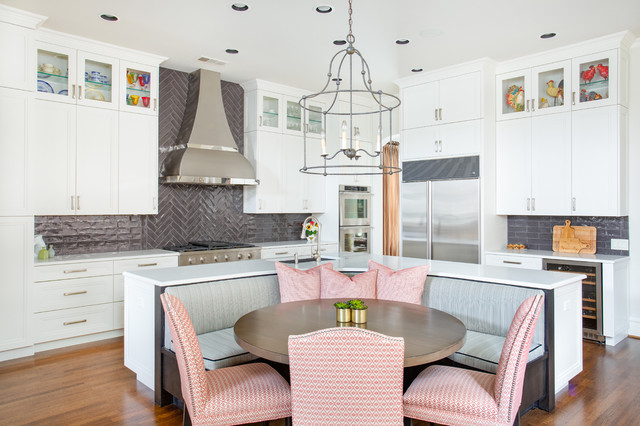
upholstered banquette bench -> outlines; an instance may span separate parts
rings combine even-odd
[[[427,277],[422,297],[422,304],[449,313],[462,321],[467,328],[466,341],[462,348],[450,357],[449,363],[495,373],[504,341],[513,316],[521,302],[532,295],[543,294],[542,290],[482,282],[436,277]],[[215,369],[252,361],[257,357],[248,353],[235,342],[233,328],[236,321],[245,314],[260,308],[280,303],[280,295],[277,274],[167,287],[165,291],[179,298],[188,310],[200,343],[206,369]],[[549,336],[544,336],[550,328],[544,316],[543,310],[534,334],[528,361],[522,407],[526,408],[535,405],[548,410],[553,409],[553,396],[549,402],[549,395],[553,393],[553,371],[549,362]],[[160,406],[172,401],[172,396],[181,399],[179,374],[169,333],[161,313],[155,317],[161,318],[156,343],[156,401]]]

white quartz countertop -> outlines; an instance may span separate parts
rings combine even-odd
[[[582,275],[555,272],[461,263],[410,258],[364,254],[342,254],[326,255],[337,259],[321,263],[332,262],[336,270],[347,272],[361,272],[367,270],[367,263],[370,259],[396,270],[427,264],[431,266],[429,276],[444,277],[498,283],[550,290],[564,286],[587,277]],[[161,287],[252,276],[275,274],[275,262],[268,260],[252,260],[248,261],[200,265],[131,272],[124,272],[125,277],[130,277]],[[297,264],[298,269],[307,269],[316,265],[315,261]]]
[[[180,253],[159,249],[153,249],[149,250],[143,250],[97,253],[66,255],[57,255],[49,259],[41,260],[36,258],[34,261],[34,267],[56,264],[99,261],[112,260],[125,260],[131,258],[162,257],[178,256]]]
[[[302,245],[315,245],[315,243],[311,244],[305,239],[299,239],[301,240],[285,241],[264,242],[260,243],[251,243],[258,247],[264,248],[271,247],[297,246]],[[329,241],[321,240],[319,244],[338,244],[333,241]]]
[[[566,253],[542,250],[531,250],[527,249],[521,250],[510,250],[505,248],[500,250],[486,252],[486,254],[509,255],[526,256],[540,258],[550,258],[560,260],[587,261],[595,261],[605,263],[612,263],[628,261],[630,257],[626,256],[595,254],[586,254]]]

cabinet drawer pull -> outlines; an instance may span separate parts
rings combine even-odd
[[[503,263],[507,264],[511,264],[520,265],[523,263],[520,261],[513,261],[503,260]]]
[[[535,198],[531,198],[531,211],[535,211]]]
[[[76,97],[76,85],[74,84],[72,84],[72,99],[75,99]]]
[[[530,206],[531,199],[529,198],[527,198],[526,205],[527,206],[526,209],[528,211],[530,211],[531,207]]]
[[[71,210],[75,210],[75,206],[74,199],[75,198],[72,194],[71,199]]]
[[[262,127],[263,123],[263,117],[261,116],[259,116],[259,127]]]
[[[159,264],[156,262],[152,263],[142,264],[138,264],[138,267],[147,267],[156,266]]]
[[[87,294],[87,293],[86,289],[85,291],[81,291],[75,292],[64,293],[64,296],[71,296],[76,295]]]
[[[576,103],[575,98],[576,94],[575,90],[573,93],[572,91],[572,105],[575,105]]]
[[[442,152],[442,140],[439,140],[439,152]]]
[[[439,120],[442,121],[442,108],[439,108]]]
[[[576,211],[576,197],[573,197],[572,200],[572,211]]]
[[[438,109],[436,109],[438,108],[434,109],[435,119],[436,122],[438,119]]]
[[[437,139],[434,143],[434,151],[437,152],[438,152],[438,141]]]
[[[158,101],[157,103],[158,99],[156,98],[154,98],[154,111],[157,111],[157,107]]]
[[[64,322],[63,324],[64,326],[76,324],[82,323],[86,323],[88,321],[85,319],[81,320],[75,321]]]
[[[276,252],[275,255],[286,255],[290,253],[287,251],[283,252]]]
[[[79,196],[80,195],[76,196],[76,210],[80,210],[80,207]]]
[[[75,273],[87,272],[87,270],[85,267],[84,269],[68,270],[64,270],[65,275],[66,274]]]
[[[80,85],[78,85],[78,100],[81,100],[82,98],[82,86]]]
[[[526,111],[529,112],[530,112],[530,100],[527,100],[526,103]]]

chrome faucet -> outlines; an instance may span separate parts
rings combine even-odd
[[[304,221],[302,227],[301,239],[306,239],[306,227],[309,221],[314,221],[317,225],[318,229],[316,235],[316,247],[315,254],[312,248],[312,257],[317,261],[315,262],[320,262],[321,258],[320,248],[320,244],[321,224],[315,216],[308,216]]]

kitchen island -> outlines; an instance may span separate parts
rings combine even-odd
[[[524,270],[493,266],[365,254],[327,254],[336,259],[325,261],[333,263],[335,269],[344,272],[361,272],[367,270],[367,263],[370,259],[396,270],[426,264],[430,265],[429,277],[440,277],[533,288],[544,290],[546,297],[545,315],[550,326],[546,333],[555,380],[553,389],[556,393],[568,385],[568,381],[582,370],[581,280],[585,276],[543,271]],[[213,264],[125,273],[125,365],[136,373],[139,381],[152,389],[156,387],[155,367],[159,360],[157,348],[165,337],[156,325],[162,322],[162,311],[159,306],[159,296],[167,287],[219,281],[240,278],[275,275],[275,263],[264,259],[220,264]],[[316,265],[315,261],[297,264],[298,269],[307,269]]]

